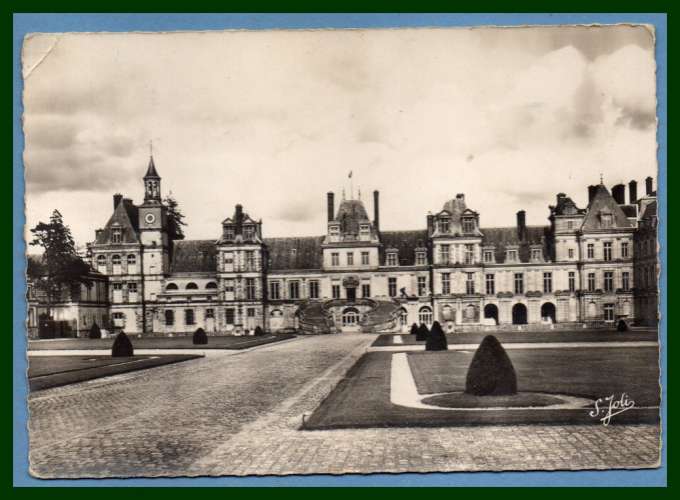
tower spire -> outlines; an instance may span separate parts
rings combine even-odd
[[[149,148],[150,156],[147,171],[143,179],[144,180],[145,196],[145,202],[160,202],[161,200],[160,184],[161,178],[156,169],[153,154],[152,143],[150,140]]]

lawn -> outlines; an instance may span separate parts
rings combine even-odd
[[[359,359],[342,380],[307,420],[305,429],[440,426],[494,424],[519,424],[542,423],[550,424],[589,423],[601,425],[599,420],[590,417],[587,409],[473,411],[439,410],[412,408],[392,404],[390,400],[391,352],[369,352]],[[658,350],[654,348],[613,348],[603,347],[596,350],[584,348],[556,349],[524,349],[507,351],[518,373],[518,388],[522,391],[536,391],[587,397],[594,399],[625,392],[634,400],[637,406],[655,406],[659,404],[659,389]],[[415,352],[407,354],[419,394],[463,390],[465,377],[473,352],[463,351]],[[658,422],[658,409],[635,408],[612,418],[612,424],[625,423]]]
[[[288,339],[296,337],[292,334],[269,334],[261,336],[208,336],[208,344],[202,345],[194,345],[191,336],[173,337],[147,337],[137,338],[132,335],[129,336],[135,349],[216,349],[239,350]],[[111,349],[114,338],[100,339],[76,338],[74,339],[39,340],[31,340],[28,344],[28,350],[106,350]]]
[[[190,354],[192,355],[155,355],[124,357],[98,356],[28,356],[29,366],[28,371],[29,387],[31,391],[36,391],[133,371],[194,359],[202,357],[201,355]]]
[[[448,344],[479,344],[486,335],[493,334],[503,343],[569,342],[610,342],[633,341],[658,341],[658,330],[649,328],[624,332],[608,330],[596,330],[592,329],[578,330],[549,330],[538,332],[477,332],[446,334]],[[399,345],[414,345],[425,344],[425,341],[415,341],[415,335],[396,335],[402,339],[403,344],[394,344],[394,335],[384,334],[378,337],[372,345],[376,347]]]

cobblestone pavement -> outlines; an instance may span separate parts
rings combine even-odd
[[[489,470],[650,467],[656,464],[659,454],[659,427],[650,425],[622,426],[508,426],[298,431],[304,414],[310,414],[373,340],[368,335],[342,335],[305,338],[234,355],[211,357],[132,374],[39,392],[29,398],[30,419],[31,471],[39,477],[95,477],[201,475],[273,475],[318,473]]]

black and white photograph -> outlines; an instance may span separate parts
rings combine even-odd
[[[27,397],[29,474],[40,479],[329,475],[393,473],[656,469],[661,462],[659,303],[656,35],[653,24],[337,29],[283,29],[153,32],[29,33],[21,49],[25,190]]]

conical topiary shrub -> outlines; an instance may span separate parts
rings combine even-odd
[[[418,332],[418,325],[415,323],[413,323],[410,330],[410,334],[416,336],[417,336]]]
[[[479,396],[494,395],[511,395],[517,393],[517,377],[512,363],[505,350],[495,336],[489,335],[483,339],[475,354],[467,371],[465,393]]]
[[[133,356],[134,352],[132,344],[130,340],[126,334],[122,330],[117,336],[114,341],[112,348],[112,357],[129,357]]]
[[[419,341],[426,341],[429,333],[429,331],[427,327],[424,323],[421,323],[416,334],[416,340]]]
[[[617,327],[617,331],[622,332],[628,331],[629,329],[628,325],[626,321],[622,319],[621,318],[618,322]]]
[[[447,340],[439,322],[435,321],[433,324],[426,341],[426,351],[434,351],[447,350],[448,348]]]
[[[203,329],[199,327],[194,333],[193,336],[193,344],[196,345],[203,345],[208,344],[208,338],[206,333]]]
[[[101,330],[97,323],[95,322],[94,321],[89,331],[89,338],[92,339],[99,339],[102,337]]]
[[[256,336],[262,336],[264,335],[264,331],[259,325],[255,327],[254,334]]]

